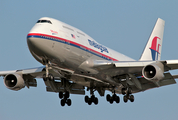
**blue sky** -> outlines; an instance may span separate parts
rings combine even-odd
[[[124,54],[134,59],[138,60],[158,17],[159,17],[165,20],[165,29],[162,53],[162,60],[169,59],[178,59],[177,47],[178,41],[178,0],[173,0],[169,1],[165,0],[159,1],[151,0],[147,1],[139,0],[132,1],[112,0],[109,1],[105,0],[57,0],[31,0],[27,1],[23,0],[0,0],[0,49],[0,70],[2,71],[28,68],[42,66],[32,56],[29,51],[26,41],[27,34],[39,18],[44,17],[51,17],[62,21],[80,29],[92,37],[100,43]],[[95,119],[100,119],[104,120],[113,119],[123,119],[127,120],[134,119],[141,120],[158,119],[165,120],[169,119],[176,120],[178,117],[177,110],[178,112],[178,86],[177,84],[154,89],[135,94],[135,103],[130,102],[126,103],[123,102],[123,96],[119,95],[121,99],[120,104],[110,104],[106,101],[105,97],[101,97],[96,93],[99,99],[99,103],[97,106],[93,105],[89,106],[84,102],[84,96],[78,95],[71,95],[72,102],[73,102],[71,107],[61,107],[57,93],[52,93],[46,92],[45,86],[43,80],[38,78],[38,87],[29,89],[25,88],[17,92],[6,88],[3,83],[3,78],[0,78],[0,120],[10,120],[14,119],[23,120],[30,120],[32,119],[37,120],[41,119],[46,120],[55,120],[59,119],[63,120],[67,120],[71,119],[75,120],[84,119],[88,120]],[[172,74],[178,74],[178,71],[173,71]],[[110,92],[106,92],[107,95]]]

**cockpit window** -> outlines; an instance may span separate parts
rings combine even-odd
[[[48,23],[52,24],[53,23],[49,20],[38,20],[37,23]]]

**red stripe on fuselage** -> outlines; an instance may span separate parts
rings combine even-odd
[[[92,49],[80,44],[73,41],[69,40],[63,38],[50,35],[37,33],[29,33],[27,36],[27,37],[32,36],[36,36],[49,37],[53,39],[58,40],[58,39],[62,40],[66,42],[68,42],[77,46],[82,47],[90,51],[100,55],[104,57],[109,58],[109,59],[114,61],[118,61],[118,60],[106,55],[101,53],[97,51]]]

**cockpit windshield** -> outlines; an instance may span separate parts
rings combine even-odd
[[[48,23],[52,24],[53,23],[49,20],[38,20],[37,23]]]

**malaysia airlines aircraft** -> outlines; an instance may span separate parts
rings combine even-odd
[[[97,90],[100,96],[104,96],[106,90],[110,91],[113,95],[106,95],[106,99],[111,105],[114,101],[119,104],[120,100],[118,94],[124,94],[123,102],[134,101],[133,93],[137,93],[143,91],[153,88],[159,87],[176,83],[175,78],[178,78],[178,75],[170,75],[169,70],[178,69],[178,60],[160,60],[161,54],[164,28],[165,22],[161,19],[159,17],[143,52],[139,60],[137,61],[96,42],[95,40],[82,31],[65,23],[52,18],[44,17],[39,19],[27,36],[27,41],[29,49],[33,57],[44,66],[40,67],[22,70],[6,71],[1,71],[0,76],[4,76],[4,83],[7,88],[17,91],[25,87],[36,87],[37,85],[36,78],[43,78],[46,87],[46,91],[51,92],[55,92],[59,94],[61,106],[68,105],[69,107],[72,103],[70,98],[70,94],[78,94],[85,95],[85,88],[90,92],[90,96],[85,96],[84,98],[85,102],[90,106],[93,102],[96,106],[98,103],[98,98],[93,94]]]

